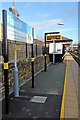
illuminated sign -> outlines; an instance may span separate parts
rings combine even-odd
[[[60,34],[53,34],[51,35],[47,35],[46,37],[46,41],[50,41],[57,40],[62,40],[62,35]]]

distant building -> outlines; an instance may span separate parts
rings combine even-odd
[[[34,39],[33,43],[39,45],[40,46],[44,46],[44,42],[40,40],[36,39]]]

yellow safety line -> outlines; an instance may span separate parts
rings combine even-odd
[[[68,62],[67,60],[66,67],[65,75],[64,84],[63,93],[61,106],[60,116],[60,120],[64,120],[65,114],[65,102],[66,90],[66,82],[67,76],[68,66]]]

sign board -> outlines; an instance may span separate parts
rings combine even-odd
[[[57,40],[62,40],[62,35],[60,34],[51,34],[46,36],[46,41],[50,41]]]
[[[62,43],[50,43],[49,46],[49,54],[62,54],[63,47]]]
[[[11,14],[12,13],[7,12],[7,38],[14,41],[18,41],[22,42],[31,43],[32,42],[33,43],[32,29],[31,26],[28,25],[22,21],[18,18]],[[29,36],[31,37],[28,37]]]
[[[15,44],[14,46],[14,50],[20,50],[22,48],[20,47],[22,46],[18,45]]]

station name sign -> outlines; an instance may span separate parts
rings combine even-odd
[[[9,12],[7,12],[7,39],[15,41],[25,42],[28,43],[33,43],[33,31],[34,29],[32,27],[25,23],[21,20],[13,15]]]

